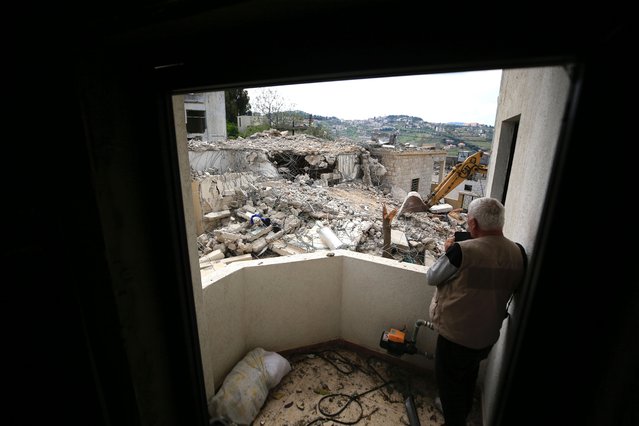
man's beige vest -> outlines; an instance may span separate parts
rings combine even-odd
[[[462,260],[459,270],[453,277],[437,288],[430,306],[430,318],[438,332],[447,339],[464,346],[476,349],[483,349],[493,344],[498,340],[500,328],[505,317],[507,300],[523,279],[524,267],[522,252],[516,244],[502,236],[487,236],[459,242],[462,252]]]

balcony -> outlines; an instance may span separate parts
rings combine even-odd
[[[435,288],[425,285],[424,276],[427,267],[345,250],[337,250],[233,263],[218,271],[205,272],[202,276],[202,299],[197,298],[201,349],[206,382],[207,398],[213,396],[229,372],[248,352],[257,347],[281,353],[294,353],[301,348],[319,348],[327,345],[345,347],[355,354],[378,354],[383,358],[390,358],[379,345],[381,333],[390,327],[399,328],[406,327],[411,333],[416,319],[428,319],[428,307]],[[430,402],[436,391],[433,380],[433,361],[421,355],[405,355],[400,358],[392,358],[410,370],[425,372],[425,384],[430,387]],[[422,351],[434,353],[436,333],[422,326],[417,336],[417,347]],[[309,385],[301,383],[292,385],[296,389],[307,389]],[[419,403],[426,406],[432,417],[432,404]]]
[[[424,279],[426,267],[344,250],[336,250],[234,263],[223,269],[202,276],[202,313],[198,317],[208,395],[214,386],[219,386],[226,375],[246,353],[256,347],[278,352],[338,340],[342,340],[373,351],[386,352],[378,346],[382,331],[391,327],[400,328],[404,326],[411,330],[416,319],[428,319],[428,306],[435,289],[426,285]],[[434,334],[429,329],[418,334],[417,345],[422,351],[433,352],[435,348]],[[432,370],[433,362],[415,354],[401,358],[420,368]]]

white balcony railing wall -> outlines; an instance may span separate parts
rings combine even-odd
[[[282,351],[340,339],[383,353],[379,341],[382,331],[391,327],[400,328],[404,326],[411,332],[416,319],[428,319],[428,306],[435,289],[425,284],[424,275],[427,267],[344,250],[322,252],[234,263],[219,271],[203,276],[202,314],[198,316],[203,361],[208,393],[219,387],[227,373],[251,350],[258,346],[270,351]],[[436,332],[423,328],[418,332],[418,349],[431,352],[435,349]],[[419,355],[405,355],[401,359],[426,369],[433,369],[433,362]]]

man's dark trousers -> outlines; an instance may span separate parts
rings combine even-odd
[[[473,398],[480,362],[487,357],[492,347],[481,349],[471,349],[455,343],[439,335],[437,342],[435,361],[435,367],[436,379],[439,390],[439,395],[442,405],[446,426],[465,426],[467,417],[471,410]]]

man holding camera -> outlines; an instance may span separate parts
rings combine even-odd
[[[430,305],[430,319],[439,334],[435,357],[435,369],[440,401],[446,426],[464,425],[471,408],[480,362],[487,357],[492,347],[499,337],[500,328],[507,314],[507,302],[524,277],[527,258],[523,247],[505,237],[502,232],[505,214],[504,206],[496,199],[484,197],[473,200],[468,206],[467,223],[470,239],[457,242],[453,236],[444,243],[446,251],[426,273],[426,283],[437,287]]]

